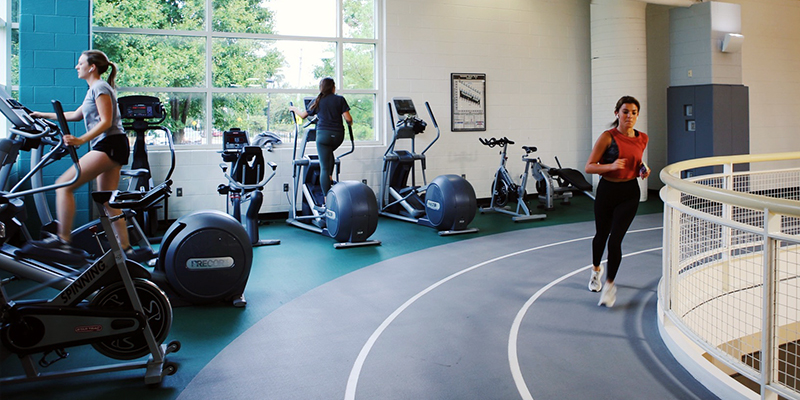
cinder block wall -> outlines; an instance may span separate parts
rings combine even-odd
[[[87,88],[85,81],[78,79],[74,68],[82,51],[90,49],[90,0],[21,0],[20,9],[20,101],[32,110],[52,111],[51,100],[60,100],[65,110],[74,110],[79,106],[85,95]],[[91,219],[92,211],[89,194],[90,186],[76,193],[77,209],[75,224],[87,222]],[[64,160],[46,168],[44,179],[45,183],[52,183],[70,164]],[[23,154],[17,166],[21,174],[30,170],[28,154]],[[29,228],[36,230],[38,221],[29,201]],[[71,124],[70,128],[77,134],[84,133],[83,122]],[[51,192],[47,195],[53,210],[55,193]],[[84,154],[88,148],[88,144],[79,149],[79,154]]]

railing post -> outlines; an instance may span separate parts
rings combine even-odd
[[[721,241],[724,251],[722,251],[723,271],[724,286],[723,289],[727,293],[730,289],[730,251],[732,243],[732,238],[731,227],[723,225],[721,235]],[[728,190],[735,190],[733,183],[733,164],[728,162],[723,165],[723,179],[722,188]],[[722,203],[722,218],[726,220],[732,220],[733,211],[732,210],[733,206],[729,203]]]
[[[776,309],[775,304],[777,296],[777,261],[778,253],[777,241],[771,237],[771,233],[779,233],[781,229],[781,215],[775,214],[765,207],[764,211],[763,268],[762,323],[761,354],[761,399],[766,400],[778,400],[778,394],[770,389],[770,385],[777,379],[777,371],[778,363],[775,358],[779,356],[778,344],[775,338],[776,324]]]
[[[671,205],[680,202],[681,192],[666,185],[661,192],[664,205],[662,243],[663,252],[662,253],[662,294],[661,299],[664,312],[672,311],[672,285],[674,277],[672,273],[674,263],[678,262],[680,245],[676,232],[680,232],[679,218],[675,218],[675,212]]]

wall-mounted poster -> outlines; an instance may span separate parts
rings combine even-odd
[[[486,109],[485,104],[486,74],[478,73],[473,74],[467,73],[451,73],[451,131],[486,131]]]

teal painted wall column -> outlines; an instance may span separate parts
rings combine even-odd
[[[67,111],[76,109],[83,100],[87,90],[85,81],[78,79],[75,68],[81,52],[90,48],[90,16],[91,0],[20,0],[20,101],[31,109],[43,111],[52,111],[51,100],[59,100]],[[83,224],[91,219],[93,208],[89,195],[92,188],[88,185],[76,193],[77,212],[75,218],[75,224]],[[45,168],[44,183],[53,182],[69,165],[65,160]],[[30,213],[33,209],[29,208],[29,228],[38,231],[38,219],[35,213]],[[83,123],[79,122],[69,125],[73,134],[79,135],[85,132]],[[20,172],[30,170],[29,158],[19,160]],[[48,193],[51,209],[54,209],[55,193]],[[79,148],[79,154],[84,154],[88,149],[88,144]]]

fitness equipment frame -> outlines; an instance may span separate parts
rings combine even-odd
[[[245,306],[244,292],[252,264],[252,247],[244,227],[232,217],[222,212],[209,210],[196,212],[182,217],[172,224],[163,238],[154,263],[154,280],[170,297],[174,305],[204,304],[220,301],[230,301],[237,307]],[[61,133],[70,134],[67,124],[60,131],[57,126],[44,119],[32,119],[28,115],[29,110],[1,92],[0,109],[15,127],[11,129],[11,137],[0,141],[0,178],[0,182],[5,182],[20,150],[28,150],[38,147],[40,143],[51,142],[53,147],[31,171],[17,183],[13,190],[17,191],[25,183],[41,175],[41,170],[64,152],[75,151],[71,146],[66,146],[61,139]],[[73,246],[92,251],[98,257],[106,252],[109,246],[105,231],[99,221],[93,221],[73,232]],[[169,179],[146,192],[127,192],[125,199],[118,199],[123,207],[144,209],[159,202],[171,193],[171,183]],[[78,260],[57,260],[60,266],[54,267],[47,265],[51,259],[33,254],[43,265],[40,269],[43,277],[52,279],[69,275],[74,269],[61,264],[89,264],[85,257]],[[130,236],[132,241],[138,237],[140,246],[151,247],[134,219],[129,219],[129,232],[139,232]],[[47,190],[54,190],[62,185],[47,186],[44,190],[40,182],[38,186],[32,183],[34,189],[19,193],[36,195]],[[30,235],[24,229],[24,239],[20,244],[30,241]],[[10,254],[20,254],[20,248]],[[63,186],[74,183],[76,179]]]
[[[338,249],[382,244],[377,240],[368,239],[377,229],[378,207],[374,192],[364,183],[352,181],[339,181],[339,175],[341,158],[353,153],[355,147],[352,129],[348,124],[348,129],[351,145],[350,150],[336,157],[333,172],[336,182],[326,194],[322,192],[320,181],[320,168],[318,154],[305,154],[307,144],[316,140],[316,117],[310,118],[308,123],[304,125],[305,135],[300,143],[300,129],[296,115],[292,111],[292,117],[295,122],[295,136],[293,154],[293,175],[291,193],[289,199],[290,204],[288,224],[333,238],[338,242],[333,245]],[[305,98],[304,102],[307,110],[314,98]]]
[[[415,136],[424,131],[427,124],[418,117],[412,99],[403,97],[392,98],[398,117],[398,123],[394,123],[392,103],[388,103],[390,120],[394,135],[391,143],[384,154],[379,204],[381,215],[434,228],[440,236],[477,232],[478,228],[468,228],[468,224],[473,220],[477,210],[477,202],[474,190],[467,180],[457,175],[444,175],[436,177],[428,184],[425,176],[426,164],[425,154],[440,137],[440,130],[428,102],[424,103],[437,133],[433,141],[420,153],[415,152]],[[396,150],[398,139],[410,140],[410,150]],[[423,186],[416,186],[416,162],[420,163],[423,181]],[[411,175],[411,186],[407,186],[409,174]]]
[[[481,207],[479,212],[497,212],[507,214],[512,216],[512,221],[516,222],[536,220],[546,218],[546,214],[532,214],[526,203],[526,187],[531,163],[537,162],[535,158],[530,158],[530,153],[537,151],[536,147],[530,146],[522,146],[525,153],[522,157],[522,161],[525,162],[525,168],[521,178],[521,184],[517,185],[512,178],[506,167],[507,155],[507,147],[516,143],[505,137],[498,139],[493,137],[490,139],[478,138],[482,144],[491,148],[498,146],[502,147],[500,153],[501,157],[501,161],[492,184],[492,195],[489,208]],[[510,210],[505,206],[511,201],[516,201],[517,204],[515,212]]]
[[[547,210],[553,210],[555,200],[562,200],[560,204],[569,205],[574,191],[578,190],[583,192],[594,201],[593,187],[580,172],[574,169],[562,167],[557,157],[555,158],[558,168],[553,168],[545,165],[538,156],[533,164],[532,176],[536,179],[536,186],[540,203]]]
[[[166,144],[169,148],[171,160],[170,168],[162,181],[169,181],[176,166],[176,159],[172,133],[167,126],[161,125],[166,119],[165,108],[158,97],[139,95],[118,97],[120,115],[125,129],[134,131],[136,136],[132,152],[132,156],[130,169],[122,170],[120,175],[130,177],[128,190],[147,192],[155,186],[148,157],[146,139],[146,133],[151,130],[159,130],[164,132]],[[146,209],[136,210],[136,218],[148,238],[156,237],[158,229],[158,210],[161,206],[161,202],[149,205]],[[168,219],[168,196],[163,198],[164,219]]]
[[[230,163],[230,172],[228,172],[228,166],[224,163],[219,164],[228,183],[227,185],[221,183],[217,188],[217,192],[222,195],[226,195],[226,212],[244,225],[252,246],[276,245],[280,244],[280,240],[260,240],[258,228],[258,216],[263,200],[262,188],[275,176],[277,165],[273,162],[265,163],[262,148],[258,146],[251,146],[249,142],[248,133],[237,128],[233,128],[223,133],[223,147],[221,154],[223,161]],[[244,203],[249,204],[243,219],[241,210]],[[267,175],[265,171],[265,164],[271,168],[271,174]]]
[[[35,280],[47,275],[34,271],[20,259],[8,256],[6,242],[0,257],[0,267],[15,275],[30,278],[47,286],[63,288],[54,298],[43,300],[12,301],[8,296],[4,287],[0,286],[1,308],[0,340],[5,348],[19,356],[26,375],[0,378],[0,383],[25,382],[145,368],[145,384],[160,383],[164,376],[175,374],[178,365],[166,361],[166,354],[180,350],[180,343],[176,341],[166,345],[162,344],[168,335],[172,319],[171,305],[165,294],[148,280],[150,274],[138,264],[127,262],[118,241],[111,240],[111,249],[80,274],[71,276],[57,276],[49,280]],[[49,373],[39,373],[32,354],[44,353],[38,364],[42,368],[68,357],[65,348],[88,344],[103,355],[118,360],[129,360],[149,356],[147,361],[120,363]],[[15,218],[23,206],[12,201],[21,196],[54,188],[49,186],[25,191],[15,191],[16,187],[0,196],[0,212],[3,226],[20,224]],[[94,192],[92,197],[101,215],[100,220],[106,230],[110,232],[113,220],[125,216],[108,217],[103,202],[115,206],[112,192]],[[60,125],[65,128],[66,123],[60,103],[53,101]],[[77,155],[73,147],[67,147],[75,169],[80,173]],[[55,353],[55,360],[47,360],[49,353]]]

